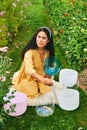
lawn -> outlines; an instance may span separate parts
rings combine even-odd
[[[6,119],[1,127],[1,130],[87,130],[87,94],[80,89],[79,86],[75,86],[75,90],[76,88],[80,93],[80,105],[77,110],[71,111],[67,111],[63,110],[57,105],[55,106],[55,110],[53,115],[48,117],[41,117],[37,115],[35,111],[35,107],[29,107],[28,105],[27,111],[22,115],[17,117],[13,117],[6,115]],[[9,90],[6,89],[11,85],[11,79],[13,74],[20,68],[21,62],[20,54],[23,47],[28,41],[37,28],[44,25],[49,27],[52,28],[51,24],[50,20],[51,22],[50,16],[47,14],[46,9],[43,4],[42,0],[30,0],[32,4],[28,10],[31,13],[27,17],[23,22],[19,29],[19,33],[18,34],[14,39],[13,43],[11,44],[9,44],[9,49],[7,53],[7,56],[11,59],[11,64],[9,68],[10,74],[7,75],[7,79],[6,82],[0,83],[0,88],[3,92],[3,89],[5,92]],[[68,67],[65,61],[64,56],[64,55],[61,48],[57,45],[55,44],[56,55],[58,56],[62,63],[63,67]],[[58,76],[56,76],[55,79],[58,80]],[[55,35],[54,38],[55,40]],[[1,105],[0,107],[1,109]]]

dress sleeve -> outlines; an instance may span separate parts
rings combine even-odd
[[[34,51],[30,50],[26,52],[24,57],[25,71],[26,73],[30,75],[35,72],[36,72],[34,68],[33,61],[33,52]]]

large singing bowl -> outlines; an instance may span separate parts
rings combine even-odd
[[[47,75],[52,75],[50,76],[56,75],[59,71],[62,65],[61,64],[60,60],[56,57],[52,56],[53,57],[48,57],[45,59],[44,66],[44,70]]]
[[[13,116],[19,116],[25,113],[25,112],[27,108],[27,97],[24,93],[20,92],[15,92],[14,95],[14,97],[10,99],[8,99],[8,97],[10,94],[9,92],[7,95],[7,96],[3,98],[5,101],[8,100],[11,102],[8,102],[8,103],[4,105],[4,110],[8,115]],[[14,106],[15,106],[14,109],[14,111],[9,111],[11,112],[7,113],[7,110],[9,110]]]
[[[73,87],[77,82],[78,76],[78,72],[72,69],[64,68],[66,69],[61,69],[59,75],[59,82],[60,82],[66,87]]]
[[[62,108],[64,110],[71,111],[77,109],[79,106],[80,101],[79,100],[79,95],[80,97],[79,91],[72,89],[64,89],[60,92],[59,99],[59,104],[60,108]]]

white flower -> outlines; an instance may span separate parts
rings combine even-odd
[[[82,129],[84,128],[80,127],[76,130],[84,130]]]
[[[4,122],[3,121],[3,118],[0,114],[0,123]]]
[[[15,7],[18,6],[14,3],[11,4]]]
[[[7,97],[3,97],[3,100],[6,101],[9,99]]]
[[[84,48],[83,51],[86,52],[87,52],[87,48]]]
[[[85,20],[87,20],[87,18],[82,18]]]
[[[26,19],[26,16],[23,17]]]
[[[19,2],[20,2],[20,0],[16,0]]]
[[[86,30],[82,29],[81,28],[81,32],[84,32]]]
[[[23,14],[23,11],[21,9],[21,14]]]
[[[73,17],[72,17],[73,20],[77,18]]]
[[[10,71],[6,71],[6,74],[10,74]]]

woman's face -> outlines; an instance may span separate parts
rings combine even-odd
[[[37,34],[36,39],[36,43],[39,49],[44,49],[44,48],[47,44],[49,41],[47,36],[45,32],[43,31],[41,31]]]

